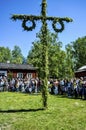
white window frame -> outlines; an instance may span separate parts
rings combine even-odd
[[[23,78],[23,73],[19,72],[18,74],[17,72],[17,77],[19,78]]]
[[[27,78],[31,79],[32,77],[32,73],[27,73]]]

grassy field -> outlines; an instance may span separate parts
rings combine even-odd
[[[37,95],[35,94],[31,95],[27,94],[6,92],[1,92],[0,95],[0,130],[86,130],[86,101],[84,100],[76,99],[72,99],[64,97],[58,96],[49,95],[48,98],[48,108],[47,110],[43,110],[42,106],[42,102],[41,95]]]

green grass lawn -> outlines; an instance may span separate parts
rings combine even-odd
[[[86,130],[86,101],[84,100],[76,99],[72,99],[65,97],[49,95],[48,98],[48,108],[47,110],[43,110],[42,107],[42,101],[41,96],[40,94],[36,95],[36,94],[31,95],[27,94],[6,92],[0,92],[0,130]]]

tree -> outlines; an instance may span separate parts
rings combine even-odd
[[[74,62],[72,50],[72,47],[69,43],[66,47],[66,53],[65,66],[65,75],[66,73],[65,77],[70,78],[72,78],[74,75]]]
[[[76,70],[82,66],[86,64],[86,36],[85,36],[81,38],[79,38],[75,41],[73,43],[72,41],[70,45],[71,49],[70,52],[72,55],[72,59],[74,63],[74,70]]]
[[[21,64],[22,64],[23,60],[23,56],[21,52],[21,50],[19,46],[14,46],[14,49],[12,51],[12,63],[18,64],[16,63]]]
[[[66,56],[65,52],[62,49],[61,51],[62,46],[62,42],[60,42],[56,33],[53,33],[48,30],[47,31],[48,50],[48,62],[49,72],[48,79],[49,77],[58,78],[56,77],[61,78],[65,76],[64,67],[65,69],[64,64],[64,60]],[[41,29],[39,33],[37,33],[37,40],[33,42],[33,44],[32,48],[29,52],[27,58],[27,63],[33,64],[34,66],[39,68],[39,76],[40,78],[42,74],[41,73],[43,68],[42,67],[42,61],[43,63],[42,55],[43,51],[41,41],[42,36],[41,33]]]
[[[11,51],[8,47],[4,48],[6,47],[0,47],[0,62],[2,62],[6,63],[7,61],[11,61]]]
[[[58,77],[59,70],[58,65],[59,58],[59,54],[61,51],[61,47],[62,43],[58,41],[58,38],[56,33],[49,33],[50,36],[48,37],[49,39],[48,38],[49,43],[48,47],[49,49],[49,53],[48,51],[49,57],[49,76],[54,78],[57,77]]]

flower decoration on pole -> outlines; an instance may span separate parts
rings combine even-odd
[[[47,103],[48,93],[47,89],[48,91],[48,48],[47,33],[47,21],[51,21],[52,22],[52,26],[54,30],[54,31],[58,33],[63,31],[64,29],[64,22],[70,22],[74,21],[72,19],[67,17],[63,18],[57,17],[47,16],[46,14],[46,10],[47,4],[46,0],[42,0],[41,9],[41,14],[40,16],[30,15],[12,15],[11,19],[16,21],[17,20],[21,20],[22,22],[22,28],[23,26],[24,30],[29,31],[33,31],[31,30],[35,29],[36,25],[36,21],[40,20],[41,23],[42,21],[42,29],[41,27],[42,34],[42,38],[41,42],[43,45],[43,50],[42,59],[43,61],[42,66],[43,64],[42,68],[43,66],[42,73],[42,91],[43,103],[43,107],[46,108],[47,108]],[[27,25],[28,22],[32,23],[32,25],[28,26]],[[60,26],[60,28],[57,28],[57,24],[61,25]]]

